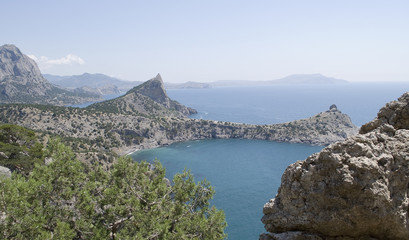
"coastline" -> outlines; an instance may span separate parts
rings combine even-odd
[[[136,149],[133,151],[129,151],[131,152],[126,153],[126,156],[132,155],[133,154],[140,150],[141,149]]]

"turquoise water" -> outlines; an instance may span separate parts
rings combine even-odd
[[[269,199],[274,197],[280,184],[282,174],[288,165],[298,160],[302,160],[313,153],[320,151],[322,147],[297,144],[250,140],[229,139],[231,140],[208,140],[178,143],[165,147],[149,150],[142,150],[132,155],[136,161],[145,160],[152,162],[155,158],[159,159],[167,170],[168,179],[185,168],[191,169],[197,182],[205,178],[215,187],[216,193],[213,203],[220,209],[224,209],[228,225],[227,232],[230,240],[237,240],[258,239],[259,234],[265,231],[261,219],[263,206]],[[308,117],[328,109],[331,104],[336,104],[341,111],[348,114],[354,123],[359,126],[373,119],[380,108],[388,102],[396,99],[409,89],[409,83],[378,83],[362,84],[322,85],[283,85],[256,87],[238,87],[222,88],[169,90],[168,95],[181,103],[194,108],[200,112],[192,118],[260,124],[268,124],[285,122]]]
[[[312,146],[301,144],[296,144],[251,140],[230,139],[228,140],[205,140],[177,143],[165,147],[149,150],[141,150],[132,156],[137,161],[146,160],[153,163],[155,158],[159,159],[167,171],[167,177],[171,179],[175,173],[180,173],[186,168],[191,170],[197,182],[206,178],[216,190],[215,198],[212,202],[216,207],[225,211],[228,224],[227,232],[230,239],[258,239],[259,234],[265,231],[261,220],[263,206],[269,199],[274,197],[280,184],[281,176],[286,167],[297,160],[302,160],[311,154],[320,151],[322,147]]]

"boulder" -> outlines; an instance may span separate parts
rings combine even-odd
[[[7,177],[7,178],[11,177],[11,170],[5,167],[1,166],[0,167],[0,178],[3,177]]]
[[[338,142],[327,147],[303,161],[299,161],[289,166],[285,171],[281,180],[281,185],[275,198],[266,203],[263,209],[264,215],[262,219],[268,234],[262,234],[260,239],[409,239],[409,98],[408,92],[396,101],[389,103],[380,110],[377,118],[361,127],[360,134],[352,137],[342,142]],[[315,238],[299,238],[301,233],[317,237]],[[280,234],[287,238],[277,238]]]

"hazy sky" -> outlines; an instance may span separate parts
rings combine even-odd
[[[141,0],[127,1],[81,0],[59,1],[25,0],[0,0],[2,25],[0,32],[1,45],[8,43],[15,44],[24,53],[36,58],[43,73],[62,75],[81,74],[85,72],[106,74],[128,80],[146,80],[160,73],[166,82],[231,80],[268,80],[280,78],[292,74],[318,73],[351,81],[409,81],[409,1],[379,0],[249,0],[245,1],[235,0]]]

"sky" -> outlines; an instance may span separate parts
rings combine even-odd
[[[184,82],[188,81],[207,82],[219,80],[273,80],[293,74],[307,74],[320,73],[326,76],[353,81],[409,81],[409,1],[405,0],[253,0],[132,0],[73,0],[67,1],[49,0],[0,0],[2,25],[0,32],[0,44],[14,44],[24,53],[35,59],[43,73],[58,75],[76,75],[84,73],[101,73],[125,80],[146,81],[160,73],[165,82]]]

